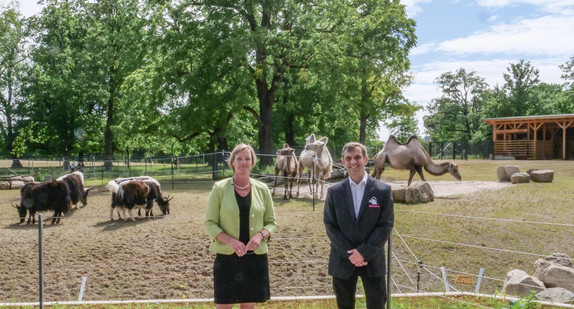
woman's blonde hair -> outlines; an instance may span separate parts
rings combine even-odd
[[[234,170],[233,163],[234,160],[238,153],[246,149],[248,149],[250,153],[251,157],[251,162],[252,166],[251,167],[255,166],[257,159],[254,149],[251,146],[244,143],[240,143],[233,149],[227,163],[228,163],[228,166]]]

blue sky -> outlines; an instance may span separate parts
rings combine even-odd
[[[503,75],[511,63],[516,63],[523,59],[529,62],[540,71],[540,78],[542,82],[562,84],[560,65],[566,63],[574,54],[574,0],[406,0],[407,14],[417,22],[417,47],[411,51],[411,72],[415,77],[413,84],[405,89],[405,95],[411,101],[426,107],[431,100],[441,95],[433,81],[443,73],[455,71],[460,68],[475,72],[486,80],[490,86],[500,85],[504,84]],[[422,117],[427,114],[423,111],[416,114],[422,134]],[[384,141],[388,134],[384,128],[379,132]]]
[[[574,0],[402,0],[406,6],[408,16],[417,22],[417,47],[411,51],[411,73],[415,76],[414,83],[404,90],[406,97],[417,104],[426,107],[432,99],[440,97],[440,92],[434,84],[435,79],[445,72],[453,72],[460,68],[472,71],[484,78],[490,86],[503,85],[503,75],[510,64],[518,62],[522,59],[529,62],[540,71],[540,78],[542,82],[562,84],[560,65],[566,63],[574,54]],[[27,16],[39,12],[40,8],[34,0],[20,0],[21,11]],[[420,133],[424,133],[422,118],[426,113],[422,111],[417,114]],[[382,140],[386,140],[389,134],[384,127],[378,132]],[[0,0],[3,5],[13,0]]]

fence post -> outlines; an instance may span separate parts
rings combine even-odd
[[[44,270],[43,265],[44,267],[43,256],[43,215],[38,213],[38,228],[39,226],[38,235],[38,242],[39,270],[39,304],[41,309],[45,308],[44,307]]]
[[[420,286],[421,274],[422,264],[422,260],[419,260],[417,264],[417,282],[416,286],[417,290],[417,293],[420,293]]]
[[[391,246],[392,232],[390,236],[389,234],[388,242],[387,265],[387,309],[391,309],[391,261],[392,251]]]
[[[444,266],[441,266],[440,268],[442,273],[444,286],[445,286],[445,290],[446,292],[450,292],[450,290],[446,274],[446,270]]]
[[[82,278],[82,282],[79,295],[77,300],[81,302],[83,299],[83,297],[87,280],[87,277],[85,276]]]
[[[484,273],[485,268],[480,268],[479,274],[477,279],[477,283],[475,289],[475,293],[478,294],[480,289],[481,283]]]

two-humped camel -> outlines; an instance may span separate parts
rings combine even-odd
[[[292,196],[292,189],[293,183],[298,173],[299,163],[294,149],[290,148],[288,144],[285,144],[285,146],[277,151],[277,157],[275,167],[274,169],[275,177],[273,192],[274,196],[277,183],[277,175],[282,172],[285,179],[285,188],[284,199],[290,199]]]
[[[453,162],[446,162],[438,164],[434,163],[416,136],[411,136],[407,143],[403,144],[397,141],[395,137],[391,135],[388,140],[383,149],[374,156],[375,167],[372,176],[379,179],[383,172],[386,164],[389,164],[392,168],[402,170],[410,170],[408,182],[409,187],[415,172],[418,173],[422,181],[426,181],[423,175],[422,168],[432,175],[438,176],[449,173],[456,179],[460,181],[461,176],[458,170],[458,165]]]
[[[321,185],[321,193],[320,198],[323,198],[324,194],[324,184],[325,180],[331,177],[333,160],[327,147],[328,139],[327,137],[323,137],[317,141],[314,133],[306,138],[306,144],[305,149],[301,152],[299,160],[299,176],[297,193],[297,197],[299,197],[299,190],[304,169],[308,169],[310,192],[312,196],[317,197],[318,186]],[[311,184],[311,180],[315,180],[315,188],[313,189]]]

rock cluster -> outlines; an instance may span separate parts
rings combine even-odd
[[[554,170],[546,169],[530,169],[525,173],[521,173],[518,166],[512,165],[506,165],[497,167],[497,176],[499,181],[509,181],[514,184],[521,183],[527,183],[531,181],[536,182],[552,182],[554,178]]]
[[[540,300],[558,303],[574,303],[574,270],[571,258],[567,255],[559,253],[555,253],[545,258],[537,260],[535,263],[536,270],[532,276],[521,270],[515,269],[508,272],[506,278],[503,290],[506,295],[524,296],[530,295],[531,291],[536,291],[536,297]]]
[[[21,176],[17,175],[19,176],[8,177],[10,178],[1,179],[3,180],[0,184],[0,188],[1,190],[14,189],[21,189],[27,183],[33,182],[35,181],[33,176]]]
[[[396,202],[400,202],[408,204],[412,204],[425,203],[433,201],[435,197],[432,189],[430,185],[425,181],[414,183],[414,184],[410,186],[401,186],[397,188],[393,187],[392,190],[393,200]]]

